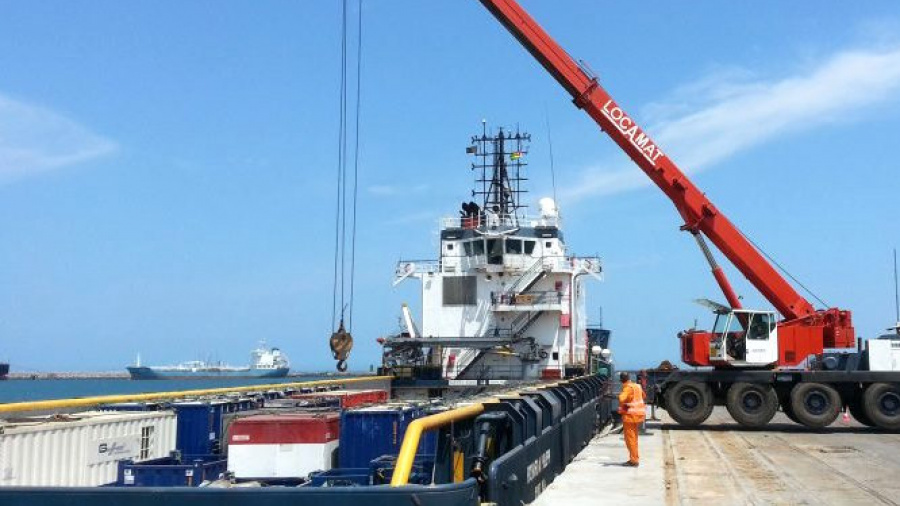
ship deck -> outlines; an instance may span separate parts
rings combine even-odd
[[[793,423],[780,412],[766,430],[744,429],[731,420],[724,408],[717,407],[710,419],[698,429],[678,427],[661,409],[657,412],[662,421],[648,423],[648,434],[640,437],[641,466],[637,468],[624,467],[620,464],[627,459],[622,436],[615,433],[595,438],[533,504],[542,506],[555,505],[636,504],[697,505],[743,504],[810,504],[833,505],[864,504],[900,505],[900,435],[874,431],[851,420],[838,419],[829,429],[811,431]]]

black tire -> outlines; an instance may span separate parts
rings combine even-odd
[[[881,383],[876,383],[869,386],[866,390],[863,396],[863,405],[865,414],[877,427],[888,430],[900,430],[900,386],[895,384]]]
[[[848,405],[848,410],[855,420],[856,420],[860,423],[869,427],[874,427],[876,426],[866,413],[863,404],[861,392],[859,398],[851,400]]]
[[[839,393],[830,385],[818,383],[799,383],[791,390],[791,408],[798,422],[810,428],[823,428],[834,422],[840,413],[842,405]]]
[[[751,427],[761,427],[766,425],[774,416],[778,408],[778,399],[772,385],[737,382],[730,387],[726,396],[726,407],[732,418],[742,426]]]
[[[666,409],[670,416],[681,425],[688,426],[697,426],[704,422],[710,415],[714,406],[711,388],[707,384],[695,381],[685,380],[668,387],[665,393],[665,401]]]

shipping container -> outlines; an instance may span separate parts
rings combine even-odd
[[[172,403],[172,408],[177,412],[178,424],[176,448],[184,455],[195,455],[218,454],[223,453],[222,439],[224,426],[224,418],[230,414],[249,411],[257,408],[259,404],[249,397],[232,398]]]
[[[331,402],[336,403],[343,409],[348,409],[366,405],[371,405],[385,403],[388,399],[388,392],[384,390],[369,389],[371,390],[341,390],[326,392],[316,393],[296,394],[291,396],[292,399],[302,399],[317,403],[324,403]]]
[[[167,403],[159,402],[124,402],[122,403],[105,404],[98,407],[102,411],[158,411],[165,410],[170,408]]]
[[[125,460],[118,463],[117,485],[128,487],[136,486],[143,487],[197,486],[206,481],[213,481],[218,479],[227,471],[227,461],[222,455],[181,456],[178,452],[173,452],[172,456],[136,463],[130,460]]]
[[[312,472],[332,469],[335,460],[340,432],[340,416],[335,413],[288,413],[249,416],[237,419],[230,425],[228,433],[228,470],[240,479],[305,478]]]
[[[99,486],[116,482],[118,461],[128,459],[138,462],[166,456],[175,448],[176,416],[170,411],[124,412],[92,411],[73,414],[0,421],[0,486]]]
[[[356,468],[369,467],[373,460],[386,455],[397,456],[407,428],[412,421],[426,414],[420,407],[399,405],[370,407],[344,411],[341,416],[340,458],[339,463],[342,468]],[[421,455],[434,454],[436,443],[436,432],[427,432],[421,440],[417,454]]]

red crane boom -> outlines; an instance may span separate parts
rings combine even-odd
[[[685,222],[682,228],[694,235],[709,262],[716,280],[733,308],[740,308],[740,304],[720,267],[716,264],[703,239],[704,234],[747,279],[786,319],[779,324],[784,342],[778,359],[781,365],[792,365],[804,360],[809,353],[821,353],[822,348],[844,348],[853,346],[856,342],[850,312],[838,309],[817,310],[785,280],[750,242],[687,177],[623,108],[619,106],[599,84],[597,79],[577,62],[545,32],[531,16],[514,0],[479,0],[571,95],[576,106],[584,110],[670,199]]]

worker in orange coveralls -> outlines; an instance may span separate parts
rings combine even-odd
[[[644,392],[639,384],[631,381],[628,372],[620,372],[620,379],[622,386],[621,392],[618,397],[618,411],[622,418],[625,443],[629,453],[629,460],[623,465],[633,467],[639,467],[638,434],[640,425],[645,421],[645,415]]]

